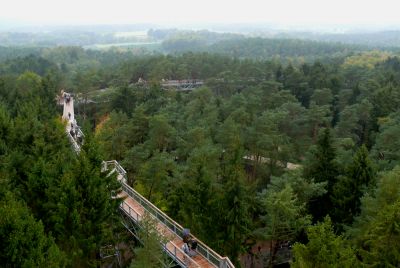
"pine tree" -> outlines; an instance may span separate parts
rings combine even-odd
[[[223,239],[225,241],[224,246],[224,251],[230,258],[234,264],[238,267],[239,263],[239,256],[243,249],[244,240],[247,238],[250,229],[250,209],[248,201],[248,191],[245,185],[243,171],[233,166],[229,168],[229,177],[223,187],[224,187],[223,203],[222,212],[224,214],[223,223],[220,227],[226,228]]]
[[[15,200],[15,198],[9,191],[0,203],[0,239],[1,243],[0,258],[0,262],[3,267],[66,267],[66,256],[59,250],[52,237],[45,234],[43,225],[40,221],[36,221],[30,212],[29,209],[23,202]]]
[[[400,263],[400,230],[399,226],[400,216],[400,190],[398,186],[400,182],[400,167],[396,167],[392,171],[381,174],[377,184],[377,188],[373,194],[368,194],[364,195],[361,201],[361,213],[355,220],[352,226],[346,233],[354,244],[359,250],[359,254],[362,261],[366,266],[373,267],[397,267]]]
[[[273,267],[280,242],[283,242],[291,240],[304,229],[306,225],[310,224],[310,216],[305,213],[306,208],[304,202],[299,201],[291,186],[287,183],[283,189],[276,191],[272,189],[263,192],[260,196],[261,203],[264,213],[261,217],[263,227],[255,231],[256,236],[270,242],[270,250],[269,267]]]
[[[327,188],[326,186],[327,193],[311,201],[310,206],[310,211],[314,217],[314,220],[321,220],[326,214],[330,213],[332,209],[331,196],[333,192],[333,187],[339,174],[339,168],[335,160],[336,153],[332,143],[332,137],[329,128],[325,128],[319,136],[316,147],[311,152],[311,158],[308,163],[305,164],[304,173],[304,177],[308,179],[314,179],[315,182],[327,182]]]
[[[92,265],[96,263],[95,257],[100,247],[107,243],[112,239],[111,234],[111,222],[115,216],[113,213],[117,210],[120,200],[116,199],[111,199],[111,192],[117,190],[118,184],[117,180],[113,176],[108,177],[100,173],[101,156],[94,141],[90,135],[85,135],[85,143],[77,159],[73,162],[68,171],[64,173],[58,185],[54,185],[50,191],[49,201],[47,207],[49,211],[50,222],[58,243],[68,253],[74,266],[83,266]]]
[[[0,159],[6,154],[8,147],[7,145],[10,138],[11,133],[12,129],[12,122],[9,114],[4,104],[0,102]]]
[[[214,243],[220,229],[222,223],[219,212],[221,205],[220,192],[216,183],[217,173],[219,170],[218,158],[220,154],[216,148],[209,144],[207,144],[192,151],[187,162],[187,167],[184,173],[184,179],[182,182],[182,197],[180,205],[180,215],[183,219],[184,226],[190,228],[193,233],[207,243]]]
[[[149,214],[145,214],[140,222],[141,227],[138,234],[142,247],[138,247],[134,249],[135,256],[133,261],[130,266],[130,268],[140,268],[144,267],[149,268],[154,268],[163,267],[167,263],[167,259],[162,249],[162,244],[164,244],[169,240],[159,233],[157,229],[157,221],[150,216]]]
[[[333,218],[335,222],[342,224],[351,224],[354,217],[360,213],[361,198],[364,194],[366,190],[371,189],[375,184],[375,169],[369,157],[367,148],[363,144],[353,157],[353,162],[348,167],[346,176],[340,176],[338,182],[334,185],[332,200],[334,207]]]
[[[355,254],[355,250],[348,245],[342,236],[335,236],[330,218],[327,216],[324,221],[308,228],[307,233],[309,242],[305,245],[300,243],[296,243],[293,248],[294,260],[290,267],[299,268],[306,268],[313,267],[317,268],[340,267],[357,267],[359,264]]]
[[[163,198],[163,194],[166,190],[168,185],[174,174],[176,170],[176,165],[172,157],[169,153],[165,152],[154,151],[152,157],[149,159],[142,165],[140,167],[137,178],[137,183],[144,187],[144,191],[142,191],[145,197],[152,202],[158,204]]]

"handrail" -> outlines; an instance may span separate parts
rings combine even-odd
[[[83,137],[85,136],[80,127],[77,127],[77,131],[80,136]]]
[[[145,209],[152,215],[156,217],[160,221],[169,229],[179,237],[182,239],[183,235],[183,227],[172,219],[130,186],[125,182],[127,181],[121,181],[122,188],[126,193],[140,204]],[[192,237],[198,241],[198,247],[197,252],[217,267],[222,268],[233,268],[235,267],[232,263],[229,258],[225,257],[221,257],[220,255],[210,248],[199,239],[192,235]],[[106,170],[109,163],[110,164],[114,164],[118,172],[121,168],[122,174],[120,175],[126,176],[126,172],[119,164],[116,160],[111,160],[109,161],[104,161]]]
[[[223,257],[224,261],[224,266],[221,266],[225,268],[225,267],[228,268],[235,268],[235,267],[231,261],[228,257]]]
[[[170,241],[165,244],[166,245],[162,244],[166,251],[168,251],[176,259],[180,261],[185,262],[185,264],[189,263],[193,263],[194,267],[200,268],[196,261],[195,261],[191,258],[180,248],[171,241]],[[125,201],[123,199],[120,206],[125,213],[132,219],[137,222],[139,222],[142,218],[140,214],[136,212],[134,208]],[[170,250],[167,245],[168,243],[172,245],[173,249],[174,250]],[[183,260],[183,261],[178,257],[177,253],[178,253],[182,254]]]
[[[183,235],[183,227],[172,219],[153,204],[145,198],[139,193],[131,187],[124,182],[121,182],[123,190],[131,197],[135,200],[141,205],[152,215],[153,215],[175,234],[182,239]],[[196,237],[192,235],[193,238],[197,240],[198,244],[197,251],[206,259],[217,267],[224,268],[234,268],[234,266],[231,262],[227,262],[228,257],[222,257],[217,253],[210,248],[200,240]]]
[[[113,164],[119,174],[121,175],[126,179],[127,172],[125,170],[116,160],[111,160],[107,161],[103,161],[103,166],[104,164],[103,168],[105,172],[108,168],[109,163],[110,164]]]
[[[170,241],[166,243],[165,248],[172,253],[167,247],[167,245],[168,243],[172,245],[174,249],[174,253],[173,254],[176,259],[180,260],[178,256],[177,255],[177,251],[183,255],[184,256],[184,260],[185,264],[189,263],[189,262],[194,264],[196,268],[197,267],[200,268],[199,264],[195,261],[180,248],[174,243],[174,242]],[[190,264],[189,267],[191,267]]]
[[[127,202],[123,201],[122,201],[120,205],[121,209],[128,213],[131,218],[133,218],[133,220],[139,221],[139,216],[140,216]],[[125,209],[124,208],[124,204],[127,208],[128,206],[128,211]],[[134,214],[133,216],[131,212],[135,213]],[[134,216],[136,216],[136,220],[135,218]]]
[[[75,152],[78,153],[80,152],[80,147],[76,141],[69,132],[70,131],[66,131],[68,137],[73,146]]]

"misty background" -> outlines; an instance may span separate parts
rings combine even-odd
[[[381,1],[319,1],[315,0],[297,1],[261,1],[257,0],[243,1],[210,1],[183,1],[179,0],[163,1],[129,1],[125,0],[107,1],[80,1],[76,0],[66,1],[57,1],[41,0],[35,1],[18,0],[3,2],[0,11],[0,46],[44,46],[77,45],[92,48],[101,48],[135,46],[159,50],[158,44],[172,38],[195,33],[202,44],[208,46],[227,39],[254,38],[290,38],[364,45],[375,48],[386,47],[396,47],[400,45],[400,23],[398,18],[396,1],[387,0]],[[207,36],[206,31],[215,33],[213,37]]]

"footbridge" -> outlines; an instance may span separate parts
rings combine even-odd
[[[190,91],[195,89],[204,85],[204,81],[200,80],[192,80],[187,79],[183,80],[162,80],[161,83],[162,88],[163,88],[166,90],[174,89],[178,91]]]
[[[107,176],[115,176],[121,186],[120,192],[114,193],[113,197],[123,198],[119,207],[122,217],[122,222],[126,229],[134,236],[138,238],[137,233],[138,228],[141,228],[141,221],[146,214],[151,216],[157,224],[156,228],[160,235],[165,238],[165,242],[160,242],[160,246],[169,257],[179,266],[185,268],[235,268],[229,258],[221,256],[196,237],[191,234],[191,238],[196,240],[198,244],[196,251],[197,255],[191,257],[186,254],[182,249],[183,244],[184,228],[167,215],[139,193],[127,183],[127,173],[123,167],[115,160],[103,161],[101,168],[102,172],[107,172]],[[78,126],[74,117],[73,100],[73,95],[64,92],[61,99],[64,106],[63,119],[67,121],[66,130],[69,139],[75,152],[79,154],[82,141],[83,134]],[[78,132],[71,135],[71,130]]]

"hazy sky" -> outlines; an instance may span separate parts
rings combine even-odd
[[[0,11],[0,20],[7,20],[29,22],[36,24],[104,24],[137,23],[145,22],[160,23],[229,23],[233,22],[244,23],[265,22],[283,24],[376,24],[380,25],[387,24],[393,24],[400,25],[400,0],[394,0],[286,0],[181,0],[1,0]]]

